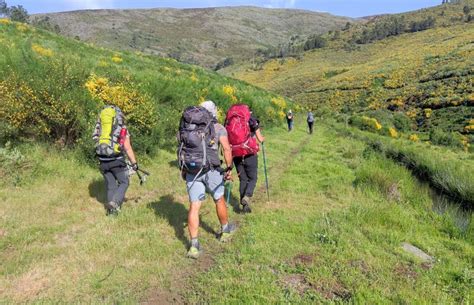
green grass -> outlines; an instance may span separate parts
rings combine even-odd
[[[421,179],[429,183],[435,188],[459,201],[468,207],[472,208],[474,204],[474,185],[472,184],[474,167],[472,153],[451,150],[447,148],[434,146],[428,143],[414,143],[405,139],[394,139],[373,134],[373,133],[361,131],[354,128],[346,128],[336,125],[336,129],[343,135],[350,137],[354,137],[363,141],[368,144],[370,148],[395,161],[405,166]]]
[[[198,262],[186,260],[187,232],[186,224],[187,200],[185,188],[173,163],[175,155],[163,150],[155,157],[142,161],[142,166],[153,174],[142,188],[134,176],[123,211],[117,218],[106,218],[100,202],[103,198],[102,179],[97,169],[86,166],[70,152],[31,144],[19,147],[28,160],[40,160],[34,170],[36,176],[22,175],[18,186],[5,185],[0,188],[1,234],[0,296],[6,303],[39,302],[134,303],[140,301],[170,302],[174,299],[194,303],[274,303],[355,302],[386,303],[415,302],[468,303],[473,297],[472,260],[474,256],[472,224],[464,229],[458,228],[450,214],[440,215],[432,210],[432,202],[427,186],[422,185],[404,168],[375,154],[364,154],[367,146],[364,142],[338,135],[331,126],[316,123],[314,136],[307,134],[299,121],[294,132],[288,133],[283,126],[264,130],[269,168],[271,200],[266,202],[261,158],[259,173],[260,177],[254,213],[242,216],[231,211],[231,219],[239,221],[240,229],[231,244],[220,245],[213,234],[219,227],[212,202],[208,200],[202,207],[200,236],[206,255]],[[436,258],[434,265],[429,268],[401,250],[401,242],[410,242]],[[400,190],[400,200],[387,197],[386,186],[393,184]],[[234,183],[233,203],[235,203],[238,183]]]

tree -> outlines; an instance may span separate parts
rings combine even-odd
[[[0,16],[7,16],[8,14],[8,9],[7,4],[4,0],[0,0]]]
[[[29,15],[26,9],[21,5],[9,7],[8,6],[5,0],[0,0],[0,16],[5,16],[9,18],[13,21],[28,23],[29,21]]]

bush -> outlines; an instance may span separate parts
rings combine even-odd
[[[445,132],[438,128],[436,128],[431,130],[429,134],[429,138],[432,143],[436,145],[441,145],[450,147],[463,148],[464,148],[460,134],[453,132]]]
[[[393,124],[396,129],[403,132],[407,132],[412,130],[412,122],[410,118],[408,117],[403,113],[395,113],[393,116]]]

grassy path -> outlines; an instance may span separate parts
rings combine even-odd
[[[449,217],[432,212],[428,189],[418,184],[408,171],[393,163],[370,153],[362,142],[337,136],[329,127],[317,126],[314,136],[308,136],[301,123],[293,133],[278,128],[266,131],[268,160],[270,171],[271,201],[266,203],[263,173],[261,169],[254,214],[242,215],[231,212],[231,219],[238,221],[240,228],[232,243],[222,245],[214,238],[219,226],[212,202],[208,200],[201,211],[201,239],[207,255],[197,262],[186,259],[187,233],[186,223],[187,203],[185,187],[173,165],[174,153],[162,151],[158,157],[143,163],[153,174],[144,187],[139,187],[136,179],[131,187],[124,210],[118,218],[105,218],[100,202],[102,180],[97,170],[83,166],[66,153],[60,156],[41,147],[31,152],[32,159],[44,161],[33,179],[24,177],[23,186],[0,188],[0,260],[0,297],[5,303],[34,302],[134,303],[138,302],[159,303],[183,302],[202,303],[306,303],[342,301],[401,302],[468,302],[473,299],[473,272],[474,253],[471,232],[461,232]],[[423,264],[400,248],[401,242],[410,242],[436,258],[433,265]],[[395,200],[387,190],[394,185],[399,193]],[[237,186],[235,182],[233,201],[236,202]]]

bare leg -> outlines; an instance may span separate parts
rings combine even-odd
[[[196,238],[198,237],[199,221],[199,211],[201,206],[201,202],[199,200],[198,202],[194,202],[190,204],[190,206],[188,214],[188,228],[190,236],[191,239]]]
[[[226,203],[223,195],[219,200],[216,201],[216,209],[217,215],[219,219],[221,225],[226,225],[228,222],[228,217]]]

